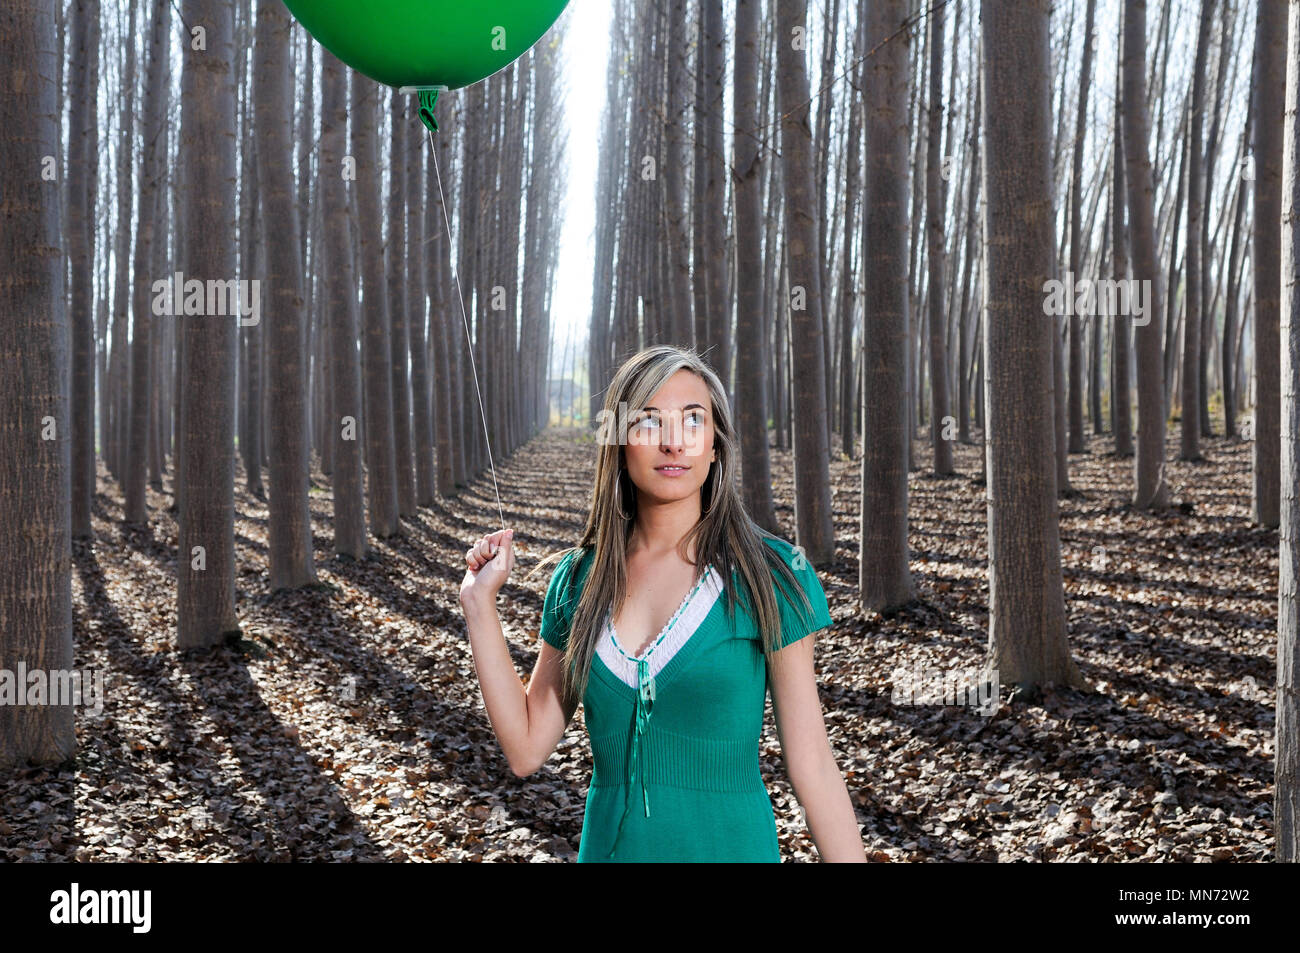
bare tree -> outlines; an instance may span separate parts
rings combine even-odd
[[[703,126],[695,132],[703,148],[700,157],[704,172],[703,203],[696,211],[703,224],[704,257],[697,259],[696,268],[703,268],[708,284],[708,359],[730,395],[732,391],[731,362],[731,300],[727,271],[726,234],[726,168],[724,138],[725,29],[722,3],[701,3],[702,109]],[[809,211],[815,226],[817,210],[815,190],[810,187],[805,198],[813,203]],[[806,68],[801,54],[799,58],[804,80],[802,99],[808,100]],[[811,179],[813,156],[810,142],[806,168]],[[817,245],[815,240],[808,250],[810,262],[817,254]],[[779,21],[784,7],[782,0],[777,0],[776,10]],[[825,417],[822,413],[816,421],[825,428]],[[819,332],[817,344],[823,346]]]
[[[1161,509],[1168,505],[1168,488],[1165,478],[1165,412],[1160,327],[1162,292],[1155,249],[1154,218],[1154,189],[1151,165],[1147,149],[1149,127],[1145,86],[1146,0],[1124,0],[1123,79],[1123,125],[1132,247],[1133,279],[1150,283],[1150,307],[1140,323],[1135,322],[1138,405],[1138,446],[1135,458],[1135,491],[1133,502],[1139,509]]]
[[[1281,353],[1280,380],[1285,383],[1281,412],[1280,474],[1283,491],[1280,506],[1279,612],[1277,657],[1275,802],[1276,858],[1280,863],[1300,861],[1300,508],[1297,504],[1297,488],[1300,484],[1300,0],[1290,0],[1281,192],[1281,288],[1280,313]]]
[[[935,4],[928,12],[929,90],[926,180],[929,345],[931,407],[930,422],[935,474],[941,476],[953,474],[952,441],[944,436],[949,409],[946,332],[944,321],[945,249],[946,180],[942,174],[942,154],[944,26],[942,4]]]
[[[781,132],[790,295],[787,304],[791,314],[797,411],[795,417],[795,500],[797,541],[812,566],[828,566],[835,554],[829,478],[829,457],[823,336],[825,330],[817,234],[817,201],[813,173],[812,136],[809,121],[810,94],[802,37],[806,22],[807,0],[777,0],[778,91],[782,113]],[[722,307],[717,314],[725,315],[730,310]]]
[[[1087,0],[1080,81],[1080,92],[1072,154],[1072,167],[1070,183],[1070,261],[1069,270],[1071,280],[1079,280],[1084,250],[1081,246],[1085,239],[1081,228],[1083,161],[1087,128],[1088,104],[1092,73],[1093,43],[1096,0]],[[1072,308],[1069,318],[1069,453],[1083,453],[1086,449],[1083,415],[1083,357],[1081,318]],[[1098,323],[1094,316],[1094,326]]]
[[[1013,684],[1031,696],[1039,685],[1056,683],[1084,689],[1088,687],[1071,656],[1066,630],[1058,521],[1055,455],[1043,451],[1055,445],[1052,391],[1052,338],[1056,333],[1054,319],[1043,321],[1042,290],[1053,271],[1053,221],[1048,146],[1051,139],[1049,112],[1049,0],[982,0],[982,20],[985,141],[991,145],[984,153],[987,244],[986,328],[987,478],[989,558],[989,661],[1002,683]]]
[[[0,30],[0,83],[7,92],[0,100],[0,206],[6,211],[0,233],[0,314],[5,315],[8,343],[0,352],[0,494],[0,530],[6,542],[0,548],[0,669],[12,673],[22,664],[31,670],[66,671],[73,665],[70,509],[69,329],[64,294],[64,261],[60,246],[59,171],[55,162],[60,152],[59,91],[55,80],[58,56],[53,5],[33,0],[13,0],[4,10],[4,28]],[[73,707],[69,704],[0,704],[0,766],[63,762],[76,752]]]
[[[124,516],[127,523],[142,524],[147,523],[146,488],[147,447],[151,391],[156,384],[151,368],[153,345],[152,301],[150,275],[157,242],[165,246],[166,236],[155,233],[162,193],[160,188],[164,170],[163,108],[166,92],[163,82],[165,60],[170,51],[168,31],[170,9],[166,0],[152,0],[150,20],[150,46],[144,99],[142,149],[139,191],[139,222],[134,261],[135,299],[133,309],[134,326],[131,347],[129,419],[124,488]]]
[[[762,220],[763,146],[758,125],[760,0],[737,0],[733,107],[735,116],[733,173],[736,232],[737,339],[744,341],[763,341],[761,224]],[[746,507],[756,522],[771,532],[776,532],[777,524],[772,499],[767,422],[767,361],[761,359],[736,362],[737,416],[742,445],[742,482]]]
[[[72,532],[75,539],[92,537],[91,512],[96,483],[95,450],[95,331],[93,317],[95,242],[95,215],[99,154],[96,140],[100,3],[96,0],[74,0],[70,40],[72,59],[69,80],[69,131],[67,165],[67,244],[71,276],[71,418],[68,423],[72,444],[71,456]]]
[[[1114,453],[1124,458],[1133,454],[1130,364],[1131,319],[1125,313],[1110,316],[1113,322],[1112,341],[1112,429],[1114,437]],[[1117,63],[1115,112],[1113,117],[1114,131],[1113,171],[1111,194],[1112,256],[1114,280],[1127,282],[1129,275],[1128,235],[1126,211],[1127,203],[1122,115],[1122,100],[1121,65]]]
[[[329,315],[332,412],[324,424],[333,446],[334,537],[336,554],[362,559],[368,551],[362,481],[361,454],[358,429],[361,419],[361,390],[357,340],[356,301],[354,295],[353,266],[349,235],[344,154],[347,94],[344,67],[331,52],[322,49],[322,130],[320,152],[321,200],[325,214],[323,266],[328,277],[328,311]]]
[[[684,173],[688,168],[686,148],[687,135],[686,114],[688,103],[688,45],[685,40],[685,28],[689,23],[686,0],[673,0],[668,16],[669,35],[666,50],[668,72],[667,85],[667,120],[665,127],[667,153],[663,181],[666,197],[665,209],[670,276],[669,290],[672,312],[668,321],[669,333],[666,342],[688,347],[695,343],[691,307],[689,215],[686,200],[689,192]]]
[[[909,603],[916,596],[908,562],[908,447],[910,434],[905,373],[908,351],[908,249],[909,227],[908,163],[910,149],[907,104],[910,31],[906,28],[907,0],[859,0],[859,15],[866,21],[864,83],[867,151],[864,165],[862,254],[864,315],[863,340],[870,343],[863,356],[863,457],[859,586],[863,610],[887,611]]]
[[[111,349],[108,356],[108,377],[100,403],[101,419],[100,437],[110,469],[120,482],[125,482],[126,423],[129,405],[127,342],[128,311],[130,306],[131,235],[143,227],[142,221],[132,230],[132,212],[131,167],[134,154],[136,99],[136,5],[130,3],[125,35],[124,63],[120,77],[118,147],[116,166],[116,203],[118,211],[114,251],[114,290],[111,327]]]
[[[1279,308],[1281,293],[1280,239],[1284,93],[1286,72],[1285,50],[1287,0],[1264,0],[1258,6],[1253,87],[1255,179],[1254,212],[1254,278],[1255,312],[1254,345],[1255,388],[1252,520],[1263,527],[1279,526],[1281,479]]]
[[[304,304],[299,215],[290,163],[292,148],[290,96],[293,87],[289,59],[290,21],[280,0],[258,0],[257,31],[253,76],[260,187],[264,228],[276,230],[276,240],[267,240],[266,277],[271,294],[267,327],[268,359],[275,372],[269,375],[271,415],[269,530],[270,583],[273,590],[299,587],[316,583],[308,492],[310,453],[307,417],[306,314]]]
[[[182,408],[184,437],[179,460],[182,484],[179,503],[178,602],[178,647],[186,648],[210,646],[238,628],[235,604],[234,505],[234,446],[235,376],[237,349],[236,325],[226,309],[224,318],[209,315],[198,320],[186,320],[186,339],[180,375],[187,395]],[[183,47],[181,160],[187,172],[183,197],[186,238],[184,273],[205,280],[231,281],[236,274],[234,241],[236,205],[229,191],[236,176],[234,79],[231,66],[233,51],[233,14],[230,0],[183,0],[182,19],[195,32]]]
[[[381,175],[376,146],[376,114],[381,89],[372,81],[354,72],[351,84],[351,152],[357,163],[357,177],[353,185],[358,204],[358,246],[362,287],[362,351],[365,417],[363,426],[366,449],[367,483],[371,532],[380,539],[399,533],[392,389],[392,345],[390,337],[388,290],[384,274],[384,257],[380,208]]]
[[[1203,134],[1205,106],[1205,76],[1215,0],[1202,0],[1196,52],[1193,73],[1189,144],[1187,275],[1185,286],[1186,314],[1184,332],[1180,460],[1198,460],[1202,458],[1199,441],[1201,426],[1200,418],[1202,371],[1202,282],[1201,237],[1205,198]]]
[[[410,258],[406,245],[407,164],[409,159],[407,144],[408,136],[421,140],[421,125],[405,115],[403,95],[397,90],[392,90],[388,110],[391,121],[387,238],[385,250],[389,305],[396,493],[400,515],[410,517],[417,515],[416,487],[412,441],[410,392],[408,370],[411,352],[410,333],[412,298],[407,271]],[[420,308],[421,327],[417,333],[422,347],[424,339],[422,324],[424,311]],[[412,195],[408,201],[418,206],[418,199]]]

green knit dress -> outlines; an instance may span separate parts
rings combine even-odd
[[[594,761],[577,862],[781,862],[773,810],[759,767],[759,745],[767,693],[766,664],[756,622],[738,599],[733,625],[727,614],[721,574],[711,564],[640,659],[619,643],[607,612],[582,703]],[[832,624],[825,593],[813,567],[786,541],[764,539],[791,568],[807,595],[813,611],[809,619],[798,595],[789,596],[774,575],[774,590],[781,616],[781,648]],[[593,551],[567,553],[556,565],[546,592],[540,634],[545,641],[563,652]]]

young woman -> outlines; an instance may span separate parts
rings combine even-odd
[[[643,351],[623,363],[605,396],[591,509],[579,544],[545,558],[532,572],[557,559],[542,608],[540,656],[526,690],[513,667],[496,612],[495,598],[514,564],[511,529],[487,535],[470,548],[460,596],[487,713],[513,772],[523,778],[549,758],[582,699],[594,762],[577,861],[781,861],[772,806],[760,772],[758,748],[769,687],[787,769],[822,860],[864,862],[865,856],[853,807],[828,742],[813,665],[813,633],[833,623],[816,572],[792,545],[758,527],[746,513],[735,483],[740,450],[725,392],[715,374],[694,352],[659,345]]]

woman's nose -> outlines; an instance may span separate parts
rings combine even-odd
[[[662,425],[660,429],[660,446],[668,448],[680,448],[682,444],[682,425],[679,417],[672,414],[665,414],[662,419]]]

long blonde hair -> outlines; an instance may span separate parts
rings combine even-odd
[[[780,540],[751,520],[736,486],[740,449],[726,393],[716,373],[695,351],[662,344],[644,349],[621,364],[607,390],[598,432],[598,454],[591,504],[585,528],[577,545],[546,556],[525,576],[525,580],[572,551],[575,555],[569,578],[572,583],[581,562],[593,558],[572,620],[565,657],[563,688],[565,700],[575,705],[584,695],[606,611],[617,613],[627,592],[626,546],[636,518],[636,489],[622,462],[628,423],[678,370],[688,369],[704,380],[711,397],[716,456],[701,492],[702,517],[682,541],[696,540],[695,582],[710,563],[722,574],[727,616],[733,626],[738,595],[760,631],[765,657],[770,665],[780,637],[780,613],[773,585],[773,574],[784,581],[789,592],[798,592],[806,612],[812,612],[808,596],[782,557],[763,540]],[[628,517],[620,513],[616,492],[620,479],[622,506]],[[739,576],[740,587],[731,584]]]

